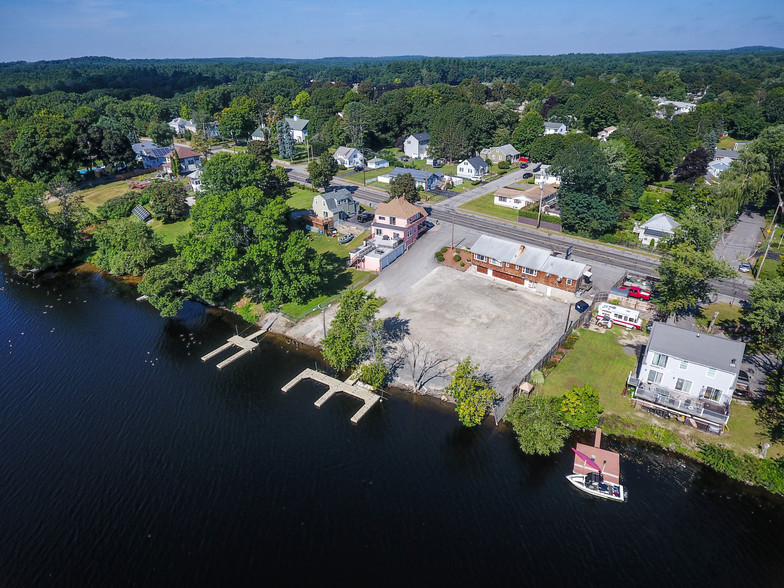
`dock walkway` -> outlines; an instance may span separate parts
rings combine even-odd
[[[258,347],[258,342],[254,340],[267,332],[276,319],[276,317],[270,317],[261,327],[259,331],[245,337],[235,335],[229,338],[225,344],[208,353],[201,357],[201,361],[205,362],[228,349],[232,347],[237,347],[241,350],[232,355],[228,358],[218,363],[216,368],[221,369],[248,353],[254,350]]]
[[[316,371],[310,368],[306,369],[282,387],[282,391],[286,393],[303,379],[310,379],[319,382],[328,386],[328,391],[314,402],[315,406],[320,408],[323,404],[338,392],[343,392],[364,401],[364,405],[351,417],[351,422],[355,424],[368,412],[373,405],[380,401],[381,397],[374,393],[359,386],[349,384]]]

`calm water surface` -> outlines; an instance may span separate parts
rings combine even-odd
[[[214,360],[204,365],[198,358],[248,326],[192,303],[174,320],[161,319],[148,304],[135,302],[136,290],[93,275],[44,277],[30,284],[4,272],[0,280],[0,586],[202,586],[302,584],[461,585],[492,583],[503,585],[661,585],[783,586],[784,501],[720,477],[696,464],[640,446],[605,438],[606,445],[622,454],[622,477],[632,496],[626,505],[581,496],[564,479],[571,466],[571,451],[547,459],[522,456],[509,429],[489,424],[471,431],[459,426],[452,410],[436,401],[396,393],[353,426],[349,420],[360,401],[338,395],[319,410],[312,405],[323,388],[306,382],[284,396],[280,385],[319,359],[315,353],[269,336],[258,350],[219,372]]]

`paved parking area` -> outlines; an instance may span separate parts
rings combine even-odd
[[[447,386],[453,367],[467,356],[480,365],[480,370],[490,375],[497,390],[504,393],[511,390],[563,333],[568,313],[569,304],[533,293],[523,288],[478,275],[472,271],[462,272],[436,263],[432,255],[442,244],[444,235],[435,230],[424,237],[408,252],[383,272],[381,276],[367,287],[388,301],[381,309],[381,318],[397,317],[408,332],[404,341],[391,354],[404,356],[396,376],[400,384],[413,386],[411,343],[417,343],[434,358],[441,359],[444,375],[428,382],[426,388],[431,392]]]

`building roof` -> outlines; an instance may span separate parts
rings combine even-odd
[[[376,217],[380,216],[388,216],[408,219],[420,213],[424,216],[429,216],[424,208],[410,203],[401,196],[388,202],[379,204],[376,209],[375,213]]]
[[[357,149],[344,146],[342,146],[337,148],[337,149],[333,155],[333,157],[340,157],[348,159],[353,155],[353,153],[358,151]]]
[[[202,174],[203,168],[199,167],[194,171],[185,175],[190,179],[196,180],[200,179],[200,178]]]
[[[473,156],[463,161],[463,163],[467,163],[471,165],[475,169],[483,168],[487,168],[487,163],[481,157],[477,156]]]
[[[265,138],[265,134],[262,126],[258,126],[254,131],[251,136],[251,137],[256,138],[256,137],[264,139]]]
[[[191,121],[183,119],[184,118],[178,117],[167,123],[170,125],[183,126],[187,124],[193,124]]]
[[[165,157],[173,150],[171,146],[164,147],[158,147],[144,151],[144,154],[148,156],[148,157],[163,158]]]
[[[557,193],[558,189],[549,184],[540,183],[540,185],[529,188],[523,192],[525,198],[537,202],[541,199],[547,200],[551,196]]]
[[[649,351],[653,351],[684,360],[720,370],[724,372],[738,374],[745,349],[745,343],[723,337],[702,333],[660,322],[653,322],[648,348]]]
[[[445,175],[441,172],[431,172],[423,170],[396,167],[391,171],[384,175],[394,178],[400,175],[406,174],[410,174],[416,182],[425,182],[432,176],[436,176],[441,181]]]
[[[740,155],[737,150],[719,149],[715,150],[714,158],[717,159],[724,158],[728,158],[732,160],[738,159]]]
[[[586,269],[586,264],[554,256],[552,251],[486,235],[482,235],[471,248],[472,253],[476,253],[502,261],[535,270],[571,279],[580,279]]]
[[[289,124],[290,129],[293,131],[303,131],[309,123],[309,119],[303,119],[298,117],[296,114],[293,118],[285,117],[285,121]]]
[[[143,141],[132,144],[132,148],[137,156],[141,156],[143,151],[149,151],[153,149],[157,148],[157,146],[154,142],[150,141]]]
[[[650,231],[656,231],[665,234],[672,234],[675,228],[681,225],[672,217],[666,213],[658,213],[649,219],[640,226],[647,234],[654,234]]]
[[[509,187],[502,187],[495,191],[495,195],[504,197],[519,198],[523,198],[527,199],[527,196],[525,195],[525,191]]]
[[[182,159],[197,157],[201,157],[201,154],[188,147],[178,146],[176,148],[177,155]]]
[[[381,158],[376,157],[368,161],[368,163],[378,164],[383,162],[388,164],[388,160]]]
[[[410,136],[414,138],[419,142],[430,141],[430,134],[426,132],[422,132],[424,133],[419,133],[413,134]]]
[[[545,121],[544,126],[547,129],[551,129],[555,130],[559,129],[562,127],[566,128],[564,123],[546,122]]]
[[[510,144],[506,144],[504,145],[496,146],[483,149],[480,151],[480,155],[490,154],[489,153],[491,150],[496,149],[500,150],[504,155],[509,156],[517,156],[521,153]]]

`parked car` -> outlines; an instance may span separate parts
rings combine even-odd
[[[533,177],[533,174],[529,172],[527,172],[522,175],[523,179],[529,179]]]
[[[443,167],[443,163],[439,160],[435,160],[432,166],[434,168],[439,168]]]
[[[734,391],[733,396],[740,398],[748,398],[751,392],[750,387],[750,382],[749,377],[747,372],[743,370],[740,370],[737,378]]]
[[[369,212],[362,212],[357,214],[357,221],[361,223],[364,223],[369,221],[373,219],[374,215],[373,213]]]
[[[309,177],[308,176],[305,180],[305,182],[311,184],[312,182],[311,178]]]
[[[420,232],[424,232],[428,230],[434,226],[434,223],[430,221],[425,221],[421,226]]]
[[[521,163],[520,166],[521,169],[524,169],[528,167],[527,163]]]
[[[354,167],[354,171],[356,172],[360,172],[364,170],[363,166],[358,165]]]
[[[589,308],[589,305],[584,301],[581,300],[575,303],[575,308],[579,313],[583,313],[585,311]]]
[[[738,271],[743,273],[747,273],[751,272],[752,268],[750,264],[746,262],[744,262],[739,265],[738,270]]]
[[[345,235],[341,235],[338,239],[338,243],[342,244],[346,244],[351,242],[354,238],[354,234],[343,234]]]

